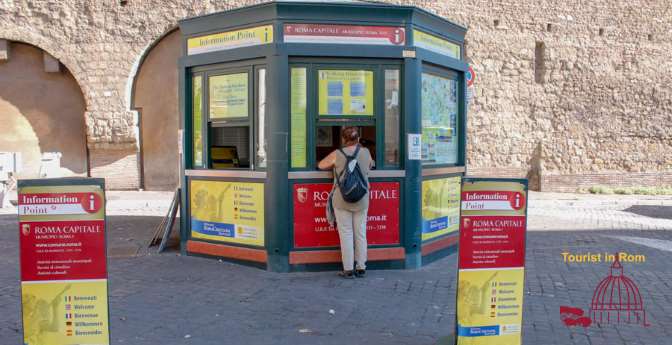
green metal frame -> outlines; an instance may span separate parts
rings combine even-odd
[[[407,133],[421,133],[420,96],[420,80],[424,67],[430,65],[453,71],[458,75],[460,96],[459,103],[460,157],[458,166],[466,164],[466,85],[464,74],[468,67],[462,59],[456,59],[414,46],[412,31],[418,29],[459,44],[463,55],[466,29],[428,12],[414,7],[371,3],[341,3],[287,2],[278,1],[187,19],[180,22],[180,29],[183,34],[183,55],[179,62],[180,103],[184,150],[181,175],[182,188],[181,233],[182,254],[186,254],[186,242],[189,238],[189,180],[183,170],[193,168],[191,77],[194,72],[226,66],[264,65],[266,69],[266,124],[267,162],[264,194],[265,200],[265,242],[268,259],[267,269],[279,272],[311,268],[304,265],[289,267],[289,254],[293,246],[291,185],[303,180],[288,180],[288,171],[313,169],[290,169],[289,138],[290,134],[289,97],[290,64],[308,65],[308,84],[318,83],[310,71],[313,65],[342,67],[351,62],[377,65],[377,78],[382,78],[382,66],[394,66],[400,68],[400,158],[399,167],[381,165],[379,169],[405,169],[405,178],[371,179],[375,181],[401,181],[400,241],[405,250],[406,258],[401,262],[375,263],[379,267],[419,268],[423,263],[421,252],[421,201],[422,167],[421,161],[407,159]],[[284,43],[283,28],[284,23],[312,23],[387,26],[403,26],[406,31],[406,44],[402,46]],[[274,25],[274,43],[192,55],[186,55],[187,40],[192,37],[263,25]],[[307,167],[314,167],[314,142],[316,109],[307,108]],[[378,157],[384,157],[384,114],[382,105],[375,103]],[[377,79],[375,93],[379,102],[384,84]],[[203,73],[203,96],[207,95],[207,73]],[[207,124],[206,99],[203,103],[203,123]],[[255,135],[250,139],[256,144],[257,126],[253,125]],[[314,87],[308,86],[307,96],[316,91]],[[256,104],[256,92],[253,93],[251,104]],[[256,160],[256,145],[250,157]],[[251,112],[256,119],[256,105]],[[316,183],[323,182],[323,178],[311,181]],[[315,108],[318,99],[312,97]],[[256,67],[253,72],[256,81]]]

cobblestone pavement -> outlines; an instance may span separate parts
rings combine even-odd
[[[279,274],[210,259],[169,254],[132,256],[132,250],[125,252],[122,248],[136,248],[142,244],[160,221],[169,202],[167,193],[149,197],[141,193],[129,196],[120,193],[109,205],[110,248],[119,248],[120,254],[110,259],[110,297],[112,344],[433,344],[452,330],[454,321],[456,259],[455,254],[414,271],[387,270],[370,272],[365,279],[339,280],[333,272]],[[672,198],[608,197],[534,193],[530,200],[524,320],[524,344],[669,344],[672,331],[672,232]],[[568,328],[560,321],[559,306],[564,305],[588,309],[596,284],[609,274],[609,263],[586,263],[564,262],[561,254],[614,253],[618,251],[646,256],[645,263],[624,262],[624,273],[639,286],[650,326],[615,325]],[[15,215],[5,214],[0,217],[0,344],[20,344],[17,226]]]

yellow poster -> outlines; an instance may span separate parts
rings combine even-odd
[[[248,116],[249,108],[248,77],[248,73],[233,74],[213,76],[209,77],[209,109],[210,119],[243,118]]]
[[[373,98],[373,72],[362,70],[321,70],[318,72],[319,78],[319,115],[359,115],[372,116],[374,113]]]
[[[451,57],[457,59],[461,59],[461,49],[460,45],[434,35],[426,33],[422,31],[417,30],[413,30],[414,44],[415,46],[436,52],[437,53]]]
[[[492,344],[505,345],[521,345],[521,333],[524,280],[524,268],[505,269],[459,270],[458,277],[457,324],[458,345],[488,345]]]
[[[76,281],[56,281],[22,282],[21,286],[22,294],[22,310],[24,330],[24,345],[95,345],[109,344],[109,335],[107,291],[107,282],[104,278],[100,280]]]
[[[428,180],[422,181],[422,240],[425,241],[439,236],[458,231],[459,227],[460,207],[460,199],[461,177],[457,176],[455,177]]]
[[[307,72],[306,68],[291,68],[291,110],[291,167],[296,168],[301,168],[306,167],[306,120],[307,98]]]
[[[189,38],[187,44],[187,54],[191,55],[211,52],[258,45],[273,43],[273,25],[261,26],[238,30],[207,35]]]
[[[191,233],[192,238],[259,246],[264,246],[264,183],[257,183],[192,180],[190,185]]]

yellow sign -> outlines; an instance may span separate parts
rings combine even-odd
[[[521,334],[523,295],[524,267],[508,269],[465,270],[459,270],[457,310],[457,325],[458,345],[488,345],[492,344],[505,345],[521,345]]]
[[[264,183],[231,182],[196,180],[192,180],[190,186],[191,238],[260,246],[264,246]]]
[[[372,116],[374,113],[373,98],[373,72],[362,70],[319,70],[319,115],[361,115]]]
[[[273,43],[273,25],[262,26],[244,29],[189,38],[187,42],[187,54],[191,55],[251,46]]]
[[[248,77],[248,73],[233,74],[213,76],[209,77],[209,109],[210,119],[243,118],[248,116],[249,108]]]
[[[457,59],[461,59],[461,49],[460,45],[439,37],[417,30],[413,30],[414,40],[414,46],[422,48],[444,55]]]
[[[291,104],[290,108],[291,118],[291,167],[296,168],[306,167],[306,120],[307,98],[307,72],[306,68],[291,68],[291,81],[290,85],[291,91]]]
[[[61,281],[21,282],[24,335],[24,345],[94,345],[109,344],[108,319],[107,282],[104,278],[100,280],[78,281]]]
[[[460,207],[460,199],[461,177],[457,176],[455,177],[428,180],[422,181],[422,240],[425,241],[439,236],[458,231],[459,227]]]

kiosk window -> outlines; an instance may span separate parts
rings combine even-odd
[[[385,70],[385,134],[384,157],[386,166],[399,166],[399,151],[400,116],[400,72],[397,68],[390,70]]]
[[[422,97],[421,101],[422,127],[422,140],[421,153],[423,164],[429,165],[454,164],[458,164],[459,140],[457,127],[458,119],[458,84],[457,77],[446,77],[428,73],[422,73]]]
[[[316,149],[316,162],[318,162],[335,150],[342,147],[342,141],[340,135],[341,129],[344,127],[340,125],[324,125],[316,127],[315,139]],[[367,148],[370,152],[373,160],[376,161],[376,127],[372,125],[366,125],[364,126],[358,126],[360,134],[360,142],[362,146]]]
[[[248,73],[238,73],[234,74],[211,76],[209,79],[209,112],[210,120],[237,118],[247,118],[249,110],[249,77]]]
[[[194,76],[192,80],[192,87],[193,125],[192,123],[193,131],[193,163],[194,167],[203,167],[203,142],[202,127],[203,123],[202,108],[202,76]]]
[[[265,151],[264,140],[259,136],[265,133],[262,127],[260,133],[255,132],[255,115],[261,116],[261,124],[265,115],[265,88],[258,87],[253,93],[252,86],[262,82],[265,77],[265,72],[259,75],[259,79],[252,79],[254,69],[250,67],[247,71],[224,74],[217,71],[208,76],[208,127],[208,167],[214,169],[253,169],[255,164],[255,158],[261,158],[265,161]],[[259,142],[254,146],[256,134]],[[255,71],[262,71],[261,67]]]
[[[250,158],[249,141],[249,127],[244,126],[238,127],[212,127],[211,132],[210,149],[211,167],[215,169],[240,168],[249,168],[251,164]]]
[[[306,145],[307,136],[306,138],[307,97],[307,69],[304,67],[298,67],[296,68],[291,68],[290,87],[290,94],[291,140],[290,144],[291,150],[291,168],[305,168],[307,165]]]
[[[374,112],[373,71],[359,70],[325,70],[318,70],[319,108],[319,115],[324,116],[339,116],[343,115],[360,116],[373,116]]]

